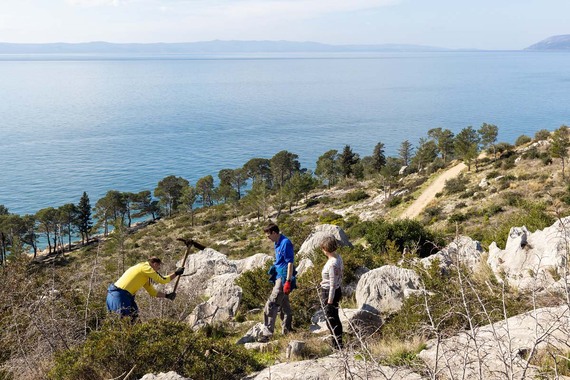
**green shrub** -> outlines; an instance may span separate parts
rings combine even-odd
[[[389,222],[382,220],[367,223],[367,230],[365,236],[374,251],[387,253],[387,245],[389,241],[393,242],[401,253],[405,247],[412,252],[417,252],[419,256],[425,257],[432,253],[437,243],[440,239],[435,235],[424,228],[422,224],[414,220],[404,219],[406,220],[397,220],[393,222]]]
[[[344,196],[344,201],[349,202],[357,202],[366,199],[370,197],[364,190],[357,190],[349,193]]]
[[[451,223],[460,223],[467,220],[468,218],[466,214],[458,213],[452,213],[448,218],[448,222]]]
[[[485,209],[484,215],[489,216],[489,217],[497,214],[504,211],[501,205],[495,205],[497,204],[489,206],[486,210]]]
[[[264,268],[258,268],[248,271],[243,272],[236,280],[236,284],[242,288],[242,297],[238,312],[245,314],[247,311],[258,308],[263,308],[266,301],[271,291],[273,284],[269,282],[269,278],[268,271],[272,264],[270,261]]]
[[[454,209],[459,210],[457,209],[461,209],[467,206],[465,202],[461,202],[457,204],[456,204],[454,208]]]
[[[309,327],[312,316],[320,309],[319,292],[319,284],[321,280],[321,271],[327,256],[323,254],[312,257],[317,260],[313,262],[314,266],[306,270],[303,274],[297,278],[297,287],[290,295],[290,300],[293,317],[293,327],[304,329]]]
[[[517,147],[528,143],[532,141],[532,140],[529,136],[523,135],[522,135],[518,137],[515,142],[515,146],[517,146]]]
[[[466,190],[468,181],[463,175],[458,176],[458,177],[450,179],[445,182],[445,191],[449,194],[453,194],[462,192]]]
[[[546,155],[542,155],[541,157],[541,161],[545,167],[546,166],[551,165],[553,161],[551,156]]]
[[[111,318],[106,321],[101,330],[90,334],[83,345],[58,353],[55,360],[55,365],[49,374],[49,378],[65,380],[86,380],[121,377],[131,370],[133,378],[139,378],[148,373],[175,371],[183,376],[199,379],[238,379],[255,370],[259,370],[262,366],[242,347],[226,340],[224,331],[213,334],[211,329],[195,333],[187,324],[162,320],[152,320],[148,322],[131,325],[128,321]]]
[[[305,208],[309,208],[317,205],[321,202],[320,201],[319,199],[308,199],[305,204]]]
[[[318,200],[321,204],[325,205],[327,204],[331,204],[335,203],[335,199],[329,196],[322,196],[318,198]]]
[[[523,153],[521,157],[524,159],[529,160],[536,159],[540,158],[540,154],[537,148],[533,146],[525,152]]]
[[[474,194],[475,192],[472,190],[468,190],[470,191],[466,191],[460,194],[459,197],[461,199],[466,199],[471,198]]]
[[[512,152],[514,148],[513,145],[510,144],[505,142],[501,142],[497,144],[496,143],[495,148],[498,154],[502,154],[501,155],[505,153]]]
[[[331,211],[326,210],[328,211],[323,211],[319,216],[319,221],[322,223],[331,224],[335,224],[339,222],[343,218],[342,216]]]
[[[437,219],[439,218],[442,213],[443,210],[442,207],[436,206],[432,207],[429,207],[424,210],[424,214],[430,219],[436,218]]]
[[[541,129],[535,133],[534,138],[537,141],[544,140],[548,140],[550,137],[550,133],[549,131],[545,129]]]
[[[504,199],[506,204],[509,206],[518,206],[521,201],[522,195],[517,192],[504,192],[502,195]]]
[[[389,199],[387,205],[388,207],[393,208],[397,206],[402,203],[403,200],[402,197],[398,196],[394,196],[390,198]]]
[[[515,163],[516,157],[514,156],[512,156],[502,161],[501,167],[503,170],[507,170],[511,169],[515,167]]]

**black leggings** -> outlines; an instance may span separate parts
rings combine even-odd
[[[327,321],[327,326],[335,338],[333,344],[337,348],[342,348],[343,344],[342,339],[343,330],[339,315],[339,303],[342,297],[342,292],[340,287],[335,290],[333,302],[332,304],[328,304],[329,289],[321,289],[321,301],[324,308],[325,314]]]

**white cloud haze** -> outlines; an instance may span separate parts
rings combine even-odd
[[[218,39],[229,40],[279,40],[312,41],[328,43],[409,43],[454,48],[504,49],[519,49],[551,35],[570,33],[567,17],[570,12],[570,0],[481,0],[474,2],[450,0],[169,0],[9,0],[0,4],[0,42],[79,42],[94,41],[127,42],[188,42]]]

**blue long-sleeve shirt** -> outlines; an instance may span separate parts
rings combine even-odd
[[[289,263],[294,264],[294,250],[293,245],[288,238],[281,234],[279,240],[274,243],[275,249],[275,260],[274,264],[277,270],[280,271],[284,269],[286,274],[287,267]]]

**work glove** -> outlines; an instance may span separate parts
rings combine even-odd
[[[182,275],[184,272],[185,268],[183,267],[178,267],[174,273],[178,276]]]
[[[174,301],[176,297],[176,293],[174,292],[169,293],[165,294],[165,298],[170,299],[168,300]]]
[[[283,287],[283,290],[284,294],[288,295],[291,291],[292,289],[291,281],[287,280],[289,281],[286,281]]]

